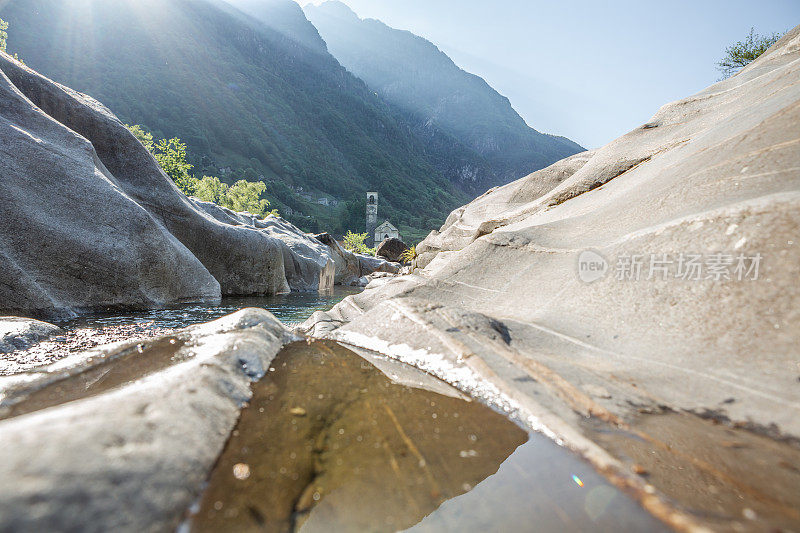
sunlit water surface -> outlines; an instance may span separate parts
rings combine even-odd
[[[154,337],[169,334],[175,330],[211,321],[244,308],[253,307],[266,309],[288,326],[302,322],[319,310],[327,310],[349,295],[358,293],[363,289],[350,287],[337,287],[332,291],[325,293],[291,293],[269,296],[239,297],[227,297],[218,302],[185,304],[158,309],[94,314],[57,323],[65,332],[24,350],[0,356],[0,375],[17,373],[58,360],[68,355],[102,345],[123,340]]]

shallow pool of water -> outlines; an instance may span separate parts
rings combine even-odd
[[[385,360],[371,362],[332,342],[301,343],[287,346],[273,362],[267,375],[254,386],[254,394],[209,478],[209,485],[181,530],[204,531],[390,531],[412,528],[421,531],[662,531],[666,529],[628,497],[610,485],[585,462],[541,435],[531,435],[502,415],[477,402],[471,401],[445,384],[401,364]],[[406,374],[401,385],[386,375]]]

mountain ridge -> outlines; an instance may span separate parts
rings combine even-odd
[[[499,183],[495,165],[451,132],[387,102],[361,79],[350,73],[328,51],[328,46],[297,4],[289,0],[122,0],[113,3],[101,0],[9,0],[0,6],[0,16],[11,23],[11,46],[31,67],[53,79],[100,100],[126,123],[143,125],[158,138],[180,137],[186,144],[197,175],[216,175],[229,183],[241,178],[266,181],[269,200],[292,222],[309,231],[363,231],[365,191],[381,191],[381,217],[392,220],[407,235],[420,239],[430,228],[439,225],[452,209]],[[337,207],[319,206],[315,200],[323,196],[340,200]]]
[[[484,79],[461,68],[445,53],[432,42],[407,30],[395,29],[376,19],[362,19],[346,5],[337,1],[328,1],[319,5],[307,4],[303,10],[326,42],[329,50],[344,67],[363,80],[386,100],[404,111],[420,133],[427,128],[436,127],[451,135],[487,161],[494,171],[494,184],[501,184],[524,175],[585,149],[565,137],[537,132],[513,108],[508,98],[498,93]]]
[[[363,230],[363,209],[356,226],[354,213],[321,208],[299,196],[299,188],[346,200],[374,189],[383,191],[382,215],[413,228],[426,228],[430,218],[442,221],[453,207],[469,197],[431,164],[428,148],[394,112],[359,79],[349,73],[327,52],[308,53],[308,47],[220,0],[124,0],[112,3],[99,0],[11,0],[0,8],[0,16],[11,23],[13,47],[30,66],[49,77],[100,100],[125,122],[144,124],[158,137],[178,136],[187,144],[196,171],[233,179],[223,168],[250,169],[248,178],[265,180],[279,210],[285,206],[314,217],[289,218],[309,230]]]

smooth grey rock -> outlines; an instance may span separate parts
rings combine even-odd
[[[72,310],[91,307],[124,306],[144,307],[191,299],[216,298],[223,294],[269,294],[288,290],[281,243],[260,230],[217,220],[184,196],[158,166],[157,162],[113,114],[95,100],[41,76],[5,54],[0,54],[3,100],[0,115],[2,119],[2,174],[0,214],[6,220],[0,231],[5,267],[0,292],[1,307],[16,314],[46,314],[54,309]]]
[[[304,233],[298,228],[282,218],[269,214],[266,218],[255,220],[255,226],[265,233],[278,241],[281,245],[284,258],[284,269],[288,283],[292,291],[322,291],[332,289],[335,282],[335,263],[331,249],[313,237]]]
[[[331,289],[334,284],[335,266],[331,250],[316,239],[306,234],[288,221],[270,214],[264,218],[248,213],[239,213],[213,203],[191,198],[196,206],[219,221],[227,224],[238,225],[259,230],[279,244],[283,259],[285,276],[290,290],[299,292],[310,291],[322,291]]]
[[[44,113],[25,96],[6,74],[17,73],[16,78],[38,76],[0,52],[0,199],[0,255],[3,267],[0,271],[0,306],[4,312],[25,315],[69,314],[76,309],[110,306],[152,306],[182,300],[220,297],[219,284],[199,260],[149,212],[129,196],[103,164],[89,141]],[[43,79],[41,83],[69,98],[65,89]]]
[[[800,395],[797,347],[800,343],[800,286],[797,282],[800,246],[800,26],[737,75],[690,97],[663,106],[648,123],[595,151],[578,154],[506,186],[495,189],[452,213],[443,227],[419,244],[416,274],[396,278],[349,297],[328,313],[315,313],[300,330],[379,352],[419,365],[466,389],[465,374],[520,404],[550,434],[577,449],[603,468],[620,464],[581,433],[581,422],[591,415],[610,421],[632,422],[642,409],[711,414],[774,436],[800,437]],[[617,259],[626,255],[703,254],[704,260],[719,252],[762,256],[756,281],[718,280],[705,274],[695,282],[673,276],[647,278],[647,270],[639,281],[616,279]],[[577,262],[584,250],[593,250],[609,262],[606,276],[587,284],[578,275]]]
[[[360,286],[366,285],[360,278],[376,272],[387,272],[395,274],[399,272],[400,265],[384,260],[386,259],[351,252],[345,249],[328,233],[315,234],[315,239],[327,246],[331,252],[335,266],[335,285]]]
[[[28,348],[33,344],[45,339],[62,331],[60,327],[49,323],[27,318],[17,317],[0,317],[0,354]]]
[[[287,330],[269,313],[260,309],[246,309],[210,323],[192,327],[163,339],[118,344],[69,357],[40,370],[0,379],[0,446],[4,447],[0,469],[0,531],[174,531],[192,502],[199,496],[207,476],[237,420],[241,406],[251,397],[250,381],[263,375],[287,336]],[[48,394],[48,387],[56,387],[59,394]]]
[[[332,255],[335,267],[335,284],[340,285],[349,285],[352,281],[361,277],[361,267],[359,259],[351,252],[345,249],[328,233],[315,234],[315,238],[328,247]]]
[[[390,262],[383,258],[359,254],[353,254],[358,258],[359,262],[361,275],[365,276],[375,272],[384,272],[392,274],[396,274],[400,272],[401,264],[394,262]]]

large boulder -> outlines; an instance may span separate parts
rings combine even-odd
[[[796,353],[800,340],[800,286],[797,282],[800,226],[800,26],[734,77],[717,83],[694,96],[665,105],[644,125],[597,150],[576,155],[508,185],[493,190],[451,214],[444,226],[421,243],[415,274],[393,279],[346,299],[329,313],[317,313],[302,327],[305,332],[380,352],[418,365],[506,409],[510,403],[522,408],[523,420],[576,449],[637,494],[649,509],[679,528],[698,522],[724,529],[749,528],[742,520],[766,520],[757,527],[797,527],[787,509],[798,508],[797,494],[791,497],[779,487],[799,481],[770,458],[791,456],[792,446],[780,442],[800,439],[800,393]],[[709,500],[695,497],[691,489],[700,478],[718,494]],[[739,443],[757,436],[764,435],[751,455],[732,451]],[[634,443],[614,441],[620,428],[647,444],[640,455]],[[682,517],[668,510],[670,500],[697,512]],[[651,474],[646,483],[631,471]],[[724,431],[705,420],[726,423]]]
[[[219,284],[204,265],[150,212],[128,195],[100,159],[93,146],[87,139],[46,114],[25,96],[7,74],[34,79],[38,76],[0,53],[0,219],[0,251],[3,267],[0,271],[0,306],[6,313],[46,315],[70,313],[77,309],[123,305],[137,306],[158,305],[181,300],[220,297]],[[43,78],[40,82],[54,92],[61,91],[65,103],[71,98],[65,90]]]
[[[258,230],[275,240],[280,247],[283,258],[285,276],[290,290],[295,292],[324,291],[333,288],[335,267],[332,254],[329,248],[284,219],[271,214],[263,218],[249,213],[240,213],[213,203],[192,198],[196,206],[219,221],[227,224],[243,226]]]
[[[335,284],[340,285],[349,285],[352,281],[361,277],[361,266],[358,257],[351,252],[343,248],[333,236],[327,233],[316,234],[314,238],[329,248],[334,261],[335,269]]]
[[[402,256],[409,248],[402,240],[395,238],[390,238],[382,241],[377,247],[376,252],[376,256],[381,257],[391,262],[402,262]]]
[[[144,307],[186,300],[217,298],[222,294],[269,294],[289,290],[284,270],[284,247],[278,239],[253,227],[222,221],[206,212],[179,191],[148,152],[110,111],[94,100],[39,75],[6,54],[0,53],[1,128],[0,169],[2,175],[0,213],[4,221],[0,234],[5,267],[0,274],[0,308],[19,314],[50,314],[90,308],[118,306]]]
[[[92,98],[55,83],[25,67],[6,55],[1,55],[0,68],[23,94],[44,113],[90,142],[100,163],[113,178],[120,190],[148,213],[189,250],[206,268],[220,284],[222,294],[268,294],[287,290],[279,244],[262,233],[247,228],[221,223],[197,208],[190,199],[183,195],[161,169],[153,157],[110,111]],[[35,174],[31,178],[43,179]]]
[[[342,247],[334,237],[327,233],[314,235],[317,240],[328,247],[332,255],[335,266],[335,284],[340,285],[366,285],[365,277],[374,272],[387,272],[395,274],[399,272],[400,266],[380,258],[351,252]]]

